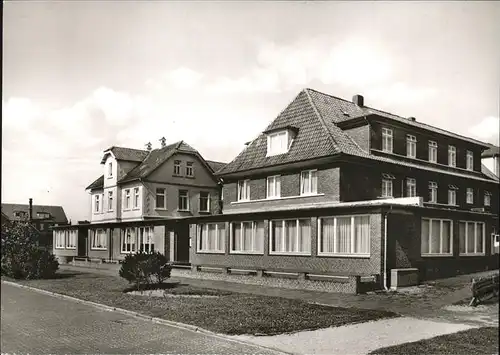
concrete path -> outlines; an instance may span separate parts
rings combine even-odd
[[[196,332],[159,324],[110,311],[105,311],[86,305],[2,283],[1,288],[1,353],[64,354],[152,354],[156,353],[209,354],[280,354],[277,352],[268,351],[256,346],[243,344]]]
[[[260,345],[278,348],[284,351],[297,354],[314,354],[343,355],[347,354],[351,355],[366,354],[376,349],[425,339],[469,329],[474,326],[452,323],[444,323],[405,317],[393,319],[389,319],[339,327],[281,335],[256,337],[252,336],[234,336],[235,339],[250,341]]]

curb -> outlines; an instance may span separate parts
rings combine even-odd
[[[27,289],[36,292],[58,298],[69,300],[74,302],[92,306],[96,308],[112,312],[116,312],[144,320],[159,324],[173,327],[198,333],[239,344],[249,346],[260,348],[270,351],[276,352],[280,354],[294,355],[293,353],[289,353],[279,349],[261,345],[247,341],[234,339],[228,336],[213,332],[209,330],[188,324],[167,320],[142,314],[137,312],[93,302],[41,289],[4,280],[0,280],[2,284],[7,284],[15,287]]]

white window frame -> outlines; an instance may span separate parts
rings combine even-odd
[[[273,156],[283,154],[288,152],[289,148],[289,133],[286,129],[285,131],[280,131],[268,134],[267,137],[267,152],[266,156]],[[275,150],[273,150],[273,139],[275,139],[278,137],[282,137],[280,141],[281,145],[280,147]]]
[[[429,221],[429,226],[428,245],[430,250],[431,241],[432,235],[432,221],[440,221],[440,253],[424,253],[421,246],[421,257],[446,257],[453,256],[453,221],[449,219],[427,218],[422,218],[422,222],[425,220]],[[447,254],[442,252],[443,248],[443,222],[446,221],[450,223],[450,239],[449,244],[450,246],[450,250]],[[422,234],[420,238],[423,238]]]
[[[250,201],[250,182],[249,178],[244,180],[239,180],[237,183],[237,201]]]
[[[448,205],[455,206],[457,205],[456,200],[456,189],[450,189],[449,187],[448,192]]]
[[[142,227],[138,227],[137,232],[138,246],[137,246],[139,251],[147,252],[150,253],[155,251],[155,242],[154,227],[150,226],[146,226]],[[148,251],[145,251],[145,250],[144,246],[148,245]]]
[[[211,199],[211,195],[209,192],[201,191],[199,195],[199,211],[202,212],[210,212]],[[202,200],[205,199],[207,200],[206,205],[206,209],[202,209]],[[202,194],[206,194],[206,198],[202,197]]]
[[[438,185],[436,182],[430,181],[429,182],[429,202],[432,203],[437,203],[438,201]]]
[[[134,194],[133,203],[133,209],[136,210],[140,208],[140,189],[139,187],[135,187],[133,190]]]
[[[160,210],[166,210],[167,208],[167,195],[166,188],[156,188],[155,193],[156,191],[155,202],[155,209]],[[163,206],[158,206],[158,196],[163,197]]]
[[[246,221],[230,222],[230,254],[255,254],[264,255],[265,223],[264,219],[259,221]],[[244,223],[252,223],[252,229],[251,238],[252,250],[235,250],[233,241],[235,236],[234,235],[235,230],[234,225],[239,224],[240,226],[240,231],[242,231]],[[262,223],[263,229],[264,229],[262,237],[262,245],[257,245],[256,237],[257,225],[258,223]],[[240,245],[243,245],[243,233],[241,233],[239,237],[240,241]]]
[[[108,178],[112,178],[113,176],[113,166],[112,162],[109,162],[108,165]]]
[[[181,211],[190,211],[189,196],[189,191],[187,190],[178,190],[178,210]],[[186,204],[186,208],[181,208],[181,198],[185,198]],[[187,194],[181,196],[181,192],[185,192]]]
[[[382,151],[392,153],[393,151],[393,130],[388,128],[382,128]]]
[[[416,154],[417,142],[416,136],[412,135],[407,135],[406,141],[407,157],[414,158],[416,158]]]
[[[65,246],[66,240],[65,231],[63,230],[56,230],[55,233],[55,248],[58,249],[64,249],[66,245]]]
[[[312,222],[310,218],[299,218],[297,219],[293,218],[289,219],[269,220],[269,255],[312,255]],[[310,232],[309,251],[273,251],[273,244],[272,240],[273,236],[272,228],[274,223],[282,222],[282,234],[280,238],[282,239],[282,245],[286,245],[285,240],[285,229],[286,221],[296,221],[296,226],[295,245],[297,250],[299,249],[299,230],[300,220],[309,221]]]
[[[428,148],[428,158],[429,162],[436,163],[437,163],[438,145],[436,141],[429,141]]]
[[[96,214],[100,213],[100,208],[102,207],[100,201],[100,194],[96,194],[95,196],[94,194],[94,214]]]
[[[362,214],[358,215],[350,215],[328,216],[318,218],[317,227],[317,256],[342,257],[369,258],[371,254],[371,216],[368,214]],[[365,253],[357,252],[359,253],[352,252],[355,248],[355,241],[354,237],[355,233],[355,217],[368,217],[369,219],[368,223],[370,227],[369,228],[369,234],[368,238],[369,252]],[[338,218],[351,218],[351,242],[350,240],[351,248],[351,253],[341,253],[337,251],[337,222]],[[334,252],[322,252],[321,249],[323,238],[322,231],[323,219],[334,219],[334,242],[333,240]]]
[[[452,145],[449,145],[448,148],[448,166],[455,167],[456,167],[456,147]]]
[[[468,150],[466,152],[466,169],[472,171],[474,170],[474,155],[472,151]]]
[[[491,193],[487,191],[485,191],[484,194],[484,206],[491,206]]]
[[[459,256],[478,256],[486,255],[486,227],[484,222],[459,220],[458,224],[465,223],[465,240],[464,240],[466,252],[460,252],[460,245],[459,248]],[[470,237],[468,234],[468,224],[474,224],[474,251],[470,252],[467,250],[468,246],[468,240]],[[477,224],[482,225],[482,243],[483,251],[477,251]],[[460,235],[458,232],[459,242],[460,240]],[[493,244],[491,247],[493,248]],[[459,230],[460,232],[460,227]]]
[[[414,178],[406,178],[406,197],[416,197],[417,195],[416,183],[416,179]],[[410,192],[414,192],[413,194]]]
[[[317,169],[313,169],[311,170],[307,170],[301,171],[300,176],[300,195],[303,196],[317,195],[318,193],[318,171]],[[303,183],[306,178],[307,184]],[[315,190],[313,192],[313,186],[315,186]]]
[[[473,204],[474,202],[474,192],[473,188],[467,188],[466,191],[466,203],[469,204]]]
[[[194,163],[192,162],[186,162],[186,176],[189,177],[194,177]]]
[[[77,230],[67,230],[65,234],[66,236],[66,249],[76,249],[77,243]]]
[[[132,227],[127,227],[123,229],[122,230],[120,245],[120,252],[123,254],[129,254],[136,253],[137,251],[137,239],[136,228]]]
[[[224,222],[216,222],[210,223],[199,224],[196,226],[197,234],[197,252],[200,253],[221,254],[225,254],[226,243],[225,239],[226,235],[226,226]],[[208,225],[215,225],[215,236],[216,240],[215,245],[218,246],[221,244],[221,238],[222,240],[223,249],[202,249],[203,239],[203,234],[206,229],[207,237],[208,238]],[[224,225],[223,231],[218,226]],[[205,244],[209,244],[208,242]]]
[[[113,191],[108,191],[108,212],[113,212]]]
[[[180,176],[181,174],[181,164],[182,164],[181,160],[174,160],[174,170],[173,174],[177,176]]]
[[[281,197],[281,176],[279,175],[273,175],[275,176],[271,176],[267,177],[266,182],[266,198],[269,199],[276,199]],[[271,186],[271,190],[270,192],[270,188]]]
[[[382,178],[382,184],[381,197],[393,197],[393,183],[392,179],[390,179]]]
[[[123,210],[130,210],[131,208],[131,189],[125,189],[125,196],[124,200],[125,200],[123,207]]]
[[[91,250],[107,250],[107,233],[105,229],[97,229],[92,231]],[[103,243],[99,243],[104,246],[97,246],[98,237],[102,236],[100,235],[104,235],[103,240],[102,238]]]

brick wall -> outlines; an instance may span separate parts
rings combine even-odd
[[[370,148],[370,125],[366,124],[365,125],[353,128],[345,129],[344,132],[348,134],[360,147],[362,149],[368,152]]]

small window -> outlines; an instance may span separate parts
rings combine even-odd
[[[238,181],[238,201],[249,201],[250,199],[250,180],[242,180]]]
[[[485,226],[483,222],[479,222],[459,221],[459,255],[466,255],[485,254]]]
[[[61,249],[65,248],[65,244],[66,240],[65,235],[65,231],[59,230],[57,231],[55,231],[55,245],[56,249]]]
[[[448,205],[456,206],[456,190],[451,188],[448,191]]]
[[[429,162],[437,163],[437,151],[438,147],[437,142],[433,141],[429,141],[429,145],[428,149],[429,155]]]
[[[300,185],[301,183],[300,189],[301,195],[313,195],[318,193],[317,190],[317,170],[308,170],[306,171],[302,171],[301,174]]]
[[[200,202],[199,200],[200,206],[200,212],[209,212],[210,210],[210,194],[207,192],[200,192]]]
[[[131,204],[130,201],[131,196],[130,195],[130,189],[126,189],[125,191],[124,206],[124,210],[126,210],[130,209]]]
[[[110,191],[108,193],[108,211],[111,212],[113,211],[113,193],[114,192]]]
[[[188,191],[186,190],[179,190],[179,194],[178,209],[181,211],[189,211],[189,200]]]
[[[267,136],[267,156],[271,156],[286,153],[289,148],[288,141],[289,143],[289,135],[288,131],[282,131],[280,132],[272,133]]]
[[[106,231],[102,229],[98,229],[93,232],[93,234],[91,244],[91,249],[98,249],[105,250],[107,247],[107,238]]]
[[[76,249],[77,237],[77,231],[75,230],[68,230],[66,234],[66,248],[69,249]]]
[[[123,231],[122,236],[121,249],[121,253],[133,253],[137,251],[136,248],[136,237],[135,228],[125,228]]]
[[[186,176],[191,177],[195,176],[194,175],[193,162],[187,162],[186,165]]]
[[[484,206],[490,206],[491,204],[491,193],[487,191],[485,191],[484,196]]]
[[[152,253],[155,251],[154,232],[154,227],[140,227],[139,229],[138,227],[139,233],[139,245],[140,251],[147,253]]]
[[[471,171],[474,170],[474,165],[473,152],[471,151],[467,151],[466,156],[466,169]]]
[[[429,182],[429,202],[432,203],[437,203],[437,200],[438,186],[436,182]]]
[[[139,187],[135,187],[137,188],[134,188],[134,209],[135,209],[139,208],[140,198],[140,191]]]
[[[392,179],[388,179],[384,178],[382,180],[382,197],[393,197],[393,184]]]
[[[159,209],[165,209],[167,208],[166,203],[166,189],[164,188],[157,188],[156,191],[156,208]]]
[[[266,193],[267,198],[279,198],[280,196],[281,188],[280,177],[279,175],[277,176],[272,176],[267,178],[267,195]]]
[[[108,165],[108,177],[111,178],[113,177],[113,166],[112,162],[109,162]]]
[[[393,131],[390,129],[386,128],[382,128],[382,151],[392,153],[393,151]]]
[[[413,178],[408,178],[406,179],[407,191],[407,197],[415,197],[416,195],[416,180]]]
[[[99,213],[100,211],[100,195],[95,195],[94,200],[95,198],[94,211],[95,213]]]
[[[176,175],[181,175],[181,161],[179,160],[175,160],[174,163],[174,170],[173,174]]]
[[[448,165],[452,167],[456,167],[456,147],[451,145],[449,145],[448,150]]]
[[[474,202],[473,189],[471,188],[467,188],[466,193],[466,203],[471,204],[475,203]]]
[[[417,140],[415,136],[411,135],[407,135],[407,156],[411,158],[416,158],[416,146]]]

